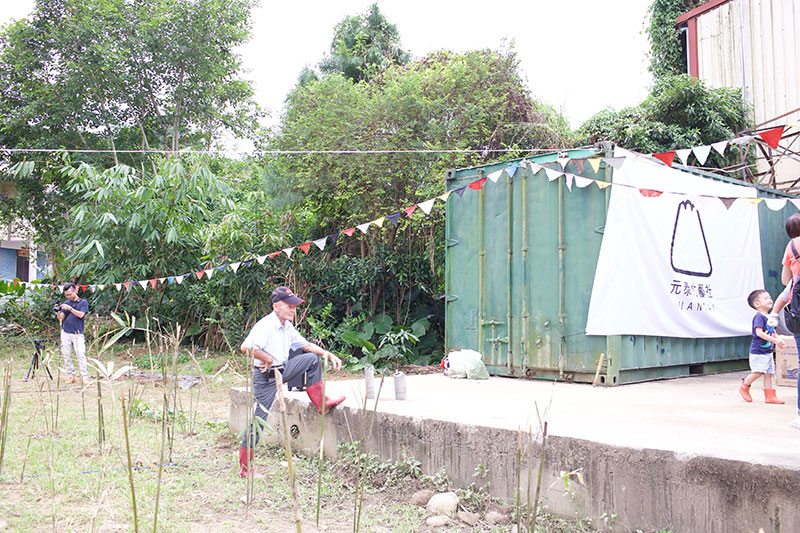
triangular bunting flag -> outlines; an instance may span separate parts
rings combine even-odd
[[[397,212],[393,213],[385,217],[391,224],[395,226],[398,224],[400,217],[402,214],[401,210]]]
[[[327,242],[327,237],[324,237],[313,241],[313,243],[317,246],[319,250],[323,251]]]
[[[614,169],[619,170],[625,162],[626,157],[603,157],[602,160],[606,163],[612,166]],[[633,157],[635,157],[639,154],[637,154]]]
[[[587,159],[585,158],[581,158],[579,159],[573,159],[572,161],[578,173],[583,173]],[[576,185],[577,183],[577,175],[576,177]]]
[[[167,281],[170,285],[171,284],[175,281],[175,276],[170,276],[168,278],[167,276]]]
[[[674,151],[669,151],[662,153],[653,153],[653,156],[658,159],[664,163],[671,168],[676,152]]]
[[[463,186],[452,191],[455,192],[459,197],[463,196],[464,193],[467,188],[466,184],[465,186]]]
[[[718,197],[721,202],[722,202],[726,209],[729,209],[733,203],[737,200],[737,198],[723,197]]]
[[[265,257],[274,258],[281,254],[283,252],[279,251],[278,251],[267,254]]]
[[[435,200],[435,198],[434,198],[418,204],[419,208],[427,215],[430,214],[432,208]]]
[[[750,135],[746,135],[730,140],[728,143],[738,145],[745,144],[749,142],[754,139],[754,136]]]
[[[372,222],[368,222],[356,226],[356,228],[364,234],[366,234],[371,223]]]
[[[129,293],[130,290],[131,282],[123,282],[122,284],[126,289]]]
[[[340,232],[348,236],[352,236],[355,230],[355,227],[354,227],[343,230],[344,231]],[[433,202],[433,200],[431,200],[431,205]]]
[[[571,192],[574,176],[575,175],[569,174],[565,174],[566,183],[567,189]]]
[[[764,198],[741,198],[741,200],[743,200],[749,203],[754,205],[758,205],[763,199]]]
[[[446,202],[449,197],[451,193],[451,191],[446,191],[446,192],[436,198],[441,200],[444,202]]]
[[[497,181],[500,177],[502,174],[503,170],[502,169],[493,172],[487,175],[488,179],[489,179],[493,182],[497,182]]]
[[[83,292],[84,292],[88,289],[88,285],[81,285],[80,287]]]
[[[175,277],[175,279],[176,283],[180,285],[183,281],[185,277],[185,275],[179,275]]]
[[[163,282],[167,279],[164,277],[160,278],[158,278],[159,283],[165,283]]]
[[[563,173],[553,169],[547,168],[549,167],[544,167],[545,172],[548,180],[552,182],[559,178]]]
[[[691,195],[689,198],[691,202],[695,205],[696,208],[701,209],[708,207],[711,203],[716,201],[715,197],[702,195]]]
[[[234,262],[236,263],[231,263],[230,266],[234,273],[237,273],[238,270],[241,265],[241,262]]]
[[[660,191],[648,189],[639,189],[640,194],[645,197],[651,197],[649,198],[658,197],[663,194],[663,191]]]
[[[484,179],[477,180],[473,182],[468,184],[468,187],[473,190],[480,190],[486,182],[486,178],[482,178]]]
[[[598,188],[602,190],[610,186],[611,184],[612,183],[600,180],[595,180],[595,184],[599,187]]]
[[[766,131],[758,132],[758,134],[770,147],[774,149],[778,147],[779,143],[784,131],[784,126],[775,128]]]
[[[707,146],[701,146],[693,147],[692,150],[694,154],[701,166],[706,164],[707,159],[709,154],[711,150],[711,146],[705,145]]]
[[[230,266],[230,264],[226,264],[215,267],[215,269],[218,271],[222,271]]]
[[[691,153],[691,148],[687,148],[687,149],[676,150],[676,154],[680,159],[683,165],[688,165],[688,158]]]
[[[208,279],[211,279],[213,275],[214,271],[214,268],[209,268],[211,269],[207,269],[204,271]]]
[[[254,261],[254,259],[250,259],[242,262],[242,265],[245,266],[251,266]]]
[[[145,290],[147,289],[148,281],[149,280],[141,280],[136,282]]]
[[[373,224],[378,227],[382,227],[384,223],[385,219],[385,217],[381,217],[370,222]]]
[[[403,210],[403,214],[404,212],[406,214],[408,218],[411,218],[414,211],[416,210],[417,206],[418,205],[414,204],[413,205]]]
[[[580,188],[584,188],[590,185],[594,180],[587,178],[579,176],[575,176],[575,185]]]
[[[532,174],[534,175],[541,171],[544,167],[540,165],[533,162],[529,162],[530,169]]]
[[[556,162],[561,166],[562,170],[564,170],[569,162],[571,160],[568,158],[560,157],[556,157]]]
[[[341,232],[337,232],[331,234],[327,236],[331,246],[335,245],[339,237],[340,233]]]
[[[505,171],[509,177],[513,178],[518,168],[519,164],[520,163],[515,163],[505,169]]]
[[[150,279],[148,281],[151,287],[151,288],[155,289],[158,282],[156,279]]]
[[[711,144],[711,147],[721,155],[724,156],[725,149],[727,148],[728,143],[727,139],[722,141],[714,143]]]
[[[599,157],[592,157],[594,158],[590,158],[586,161],[588,161],[595,174],[599,171],[601,160]]]
[[[267,255],[257,256],[256,260],[258,263],[263,265],[267,257]]]
[[[306,255],[308,254],[310,247],[312,243],[311,241],[308,242],[298,246],[297,248],[301,249]]]
[[[282,252],[286,254],[288,258],[291,258],[292,253],[294,249],[294,247],[283,248]]]
[[[199,281],[203,276],[204,274],[204,271],[200,270],[202,271],[197,271],[196,270],[195,275]]]

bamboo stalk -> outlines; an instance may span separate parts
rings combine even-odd
[[[360,469],[360,473],[356,495],[357,505],[354,528],[356,533],[360,530],[360,521],[363,502],[364,486],[366,479],[366,461],[362,461],[361,455],[361,447],[363,443],[364,433],[364,426],[362,423],[362,434],[358,446],[358,457]],[[371,433],[375,418],[382,388],[385,380],[386,370],[382,374],[371,417],[368,431]],[[366,405],[366,397],[363,405]]]
[[[517,530],[521,532],[521,514],[520,510],[521,502],[521,495],[520,491],[521,485],[522,452],[522,433],[521,428],[518,428],[517,456],[516,477],[516,499],[515,503],[516,511],[516,520]]]
[[[532,516],[529,531],[534,531],[537,519],[538,511],[538,505],[540,494],[545,459],[547,430],[547,422],[544,420],[542,428],[542,441],[540,457],[540,462],[537,482],[533,506]]]
[[[122,406],[122,413],[125,439],[127,460],[127,464],[131,494],[133,514],[135,532],[138,532],[138,522],[133,473],[130,449],[128,428],[126,412],[125,398],[123,394],[121,398]]]
[[[162,357],[161,365],[162,369],[162,418],[161,439],[159,455],[157,481],[157,485],[155,506],[153,522],[153,532],[157,532],[157,526],[161,485],[164,457],[165,441],[167,430],[167,422],[169,401],[168,397],[166,381],[167,377],[166,364],[166,357]]]
[[[290,481],[290,485],[293,499],[294,515],[297,532],[301,533],[302,529],[302,520],[299,505],[299,499],[297,491],[292,459],[291,446],[291,438],[282,387],[283,383],[281,372],[276,369],[274,371],[276,384],[275,383],[279,404],[279,408],[281,415],[282,424],[284,428],[285,445]]]
[[[100,380],[100,376],[99,372],[96,373],[97,395],[98,425],[98,439],[100,451],[102,452],[102,448],[105,440],[104,421],[103,409],[102,404],[102,393]]]
[[[3,460],[5,452],[8,432],[8,422],[10,409],[11,395],[10,386],[11,388],[11,372],[12,362],[8,360],[3,377],[3,396],[2,411],[0,414],[0,477],[2,474],[2,470]]]
[[[325,416],[326,415],[325,402],[326,398],[325,393],[325,388],[327,369],[324,359],[320,358],[322,367],[323,395],[323,407],[321,419],[321,426],[319,452],[319,463],[317,485],[316,517],[315,524],[318,529],[319,527],[321,504],[322,482],[323,473],[324,453]]]
[[[171,430],[169,433],[169,462],[172,463],[172,454],[174,445],[175,433],[175,423],[177,415],[177,364],[179,347],[180,333],[180,325],[176,323],[176,329],[173,353],[172,374],[173,378],[172,389],[172,401]]]

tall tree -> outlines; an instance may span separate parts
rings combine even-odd
[[[347,17],[336,26],[329,54],[320,64],[321,71],[326,74],[340,73],[352,81],[369,80],[392,65],[401,65],[409,62],[410,54],[401,48],[399,34],[395,25],[390,23],[380,11],[377,3],[371,5],[367,13],[360,15]]]

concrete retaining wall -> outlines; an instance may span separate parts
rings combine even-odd
[[[619,515],[615,529],[621,531],[670,529],[673,533],[690,532],[726,533],[734,531],[800,532],[800,509],[797,504],[800,493],[800,471],[708,457],[682,456],[670,451],[625,448],[572,438],[552,436],[547,438],[542,497],[549,512],[568,517],[591,517],[596,525],[601,525],[603,513]],[[386,460],[398,460],[411,455],[419,461],[425,474],[435,474],[444,468],[455,485],[464,488],[481,480],[473,475],[480,465],[486,470],[485,485],[491,494],[508,502],[515,501],[517,488],[517,432],[513,431],[390,414],[377,413],[371,425],[372,412],[339,406],[326,417],[325,454],[335,456],[337,442],[359,438],[364,424],[365,448]],[[293,448],[313,453],[319,450],[320,417],[307,400],[287,398],[288,421],[292,428]],[[522,502],[526,501],[528,466],[530,461],[534,487],[542,444],[536,442],[523,461],[521,472]],[[280,443],[283,433],[277,413],[273,411],[268,422],[276,430],[269,439]],[[580,472],[585,486],[573,474],[565,491],[562,476],[563,472]]]

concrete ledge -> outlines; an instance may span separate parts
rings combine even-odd
[[[526,499],[528,470],[531,464],[534,485],[542,444],[536,443],[517,468],[518,427],[526,431],[534,404],[547,405],[550,434],[547,443],[541,496],[549,511],[563,516],[592,518],[599,525],[604,512],[618,514],[618,531],[669,528],[674,532],[790,531],[800,531],[800,453],[796,452],[800,433],[787,427],[797,399],[780,390],[788,406],[747,405],[735,396],[741,374],[734,374],[628,386],[612,390],[585,386],[493,378],[481,383],[450,380],[436,376],[409,376],[409,402],[391,401],[391,390],[384,390],[376,415],[357,407],[360,382],[332,382],[332,393],[348,393],[349,399],[326,416],[324,451],[329,456],[335,455],[337,442],[360,438],[363,427],[365,449],[390,461],[412,456],[421,463],[424,474],[434,474],[444,468],[456,486],[466,487],[481,480],[473,476],[478,466],[484,467],[490,493],[511,503],[516,499],[518,469],[523,503]],[[318,454],[321,417],[302,393],[287,393],[287,411],[294,448]],[[269,439],[279,443],[284,433],[277,413],[270,414],[269,424],[276,430]],[[572,476],[565,491],[561,473],[580,470],[585,486]],[[660,450],[648,443],[664,444]]]

